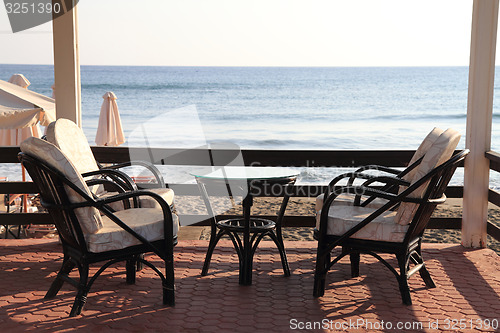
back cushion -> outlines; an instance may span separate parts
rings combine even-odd
[[[70,120],[61,118],[56,121],[51,123],[47,128],[46,135],[47,141],[53,144],[61,150],[73,163],[76,169],[80,174],[98,170],[99,168],[82,129]]]
[[[434,143],[444,131],[442,129],[435,127],[424,139],[416,151],[409,163],[409,166],[415,162],[423,156],[424,156]],[[402,178],[407,181],[411,182],[418,168],[417,166]]]
[[[80,127],[70,120],[61,118],[56,121],[51,123],[47,128],[46,133],[46,140],[60,149],[68,158],[73,164],[78,172],[81,174],[88,172],[99,170],[99,168],[84,133]],[[100,194],[104,192],[104,189],[102,185],[91,186],[91,191],[96,194]]]
[[[63,174],[81,190],[91,197],[93,196],[81,176],[72,163],[63,152],[54,145],[46,141],[34,137],[30,137],[21,143],[20,147],[21,151],[43,161],[50,166],[59,171]],[[91,233],[95,233],[103,227],[99,211],[93,207],[84,207],[75,209],[75,213],[81,225],[83,232],[87,234]],[[85,202],[86,200],[67,185],[65,185],[65,189],[71,203],[76,203]]]
[[[416,169],[411,182],[412,185],[419,180],[433,169],[447,161],[451,157],[459,142],[460,138],[460,134],[455,130],[450,128],[443,132],[426,152],[422,161]],[[401,204],[396,215],[396,222],[402,225],[406,225],[410,223],[414,216],[419,205],[417,204],[405,202]],[[416,198],[422,198],[428,186],[428,181],[419,187],[408,196]]]

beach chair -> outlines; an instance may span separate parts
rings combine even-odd
[[[166,188],[164,180],[159,170],[151,164],[144,161],[136,161],[117,164],[104,167],[98,163],[95,159],[89,144],[81,128],[70,120],[61,118],[56,121],[51,123],[47,128],[45,139],[57,147],[69,157],[80,174],[85,178],[96,176],[114,178],[114,182],[122,182],[114,173],[110,174],[105,174],[99,170],[108,169],[117,170],[131,166],[139,166],[148,170],[156,180],[157,188],[148,189],[159,195],[173,208],[174,202],[174,192],[171,188]],[[130,204],[143,208],[148,208],[159,207],[156,201],[148,197],[140,197]],[[104,190],[103,186],[92,186],[91,191],[97,196],[101,197],[111,196],[116,194],[116,192],[108,192]],[[120,210],[124,208],[122,202],[114,202],[111,207],[116,210]],[[137,189],[136,182],[129,184],[121,184],[132,188],[130,189]]]
[[[42,206],[47,209],[57,228],[62,245],[64,257],[60,270],[44,298],[51,298],[57,295],[64,282],[68,282],[77,288],[77,293],[69,316],[75,316],[81,313],[86,301],[88,292],[96,278],[110,265],[120,261],[126,261],[126,282],[134,285],[136,276],[136,265],[138,261],[154,270],[161,278],[164,304],[171,305],[175,304],[174,283],[173,248],[177,242],[178,218],[172,212],[168,203],[159,195],[150,191],[127,191],[118,183],[113,183],[112,179],[95,178],[85,181],[68,157],[54,145],[44,140],[32,137],[21,143],[19,159],[30,175],[40,192]],[[115,212],[108,204],[120,201],[126,201],[140,196],[148,196],[157,202],[159,207],[147,208],[130,208]],[[104,198],[95,198],[88,186],[110,184],[121,193]],[[151,263],[143,259],[141,255],[152,251],[163,260],[165,267],[164,275]],[[106,263],[89,279],[89,265],[102,262]],[[79,280],[68,277],[75,265],[79,272]],[[114,170],[102,170],[107,174],[115,173],[120,177],[128,177]]]
[[[400,170],[379,165],[370,165],[364,166],[352,172],[342,174],[336,177],[329,183],[327,192],[319,195],[316,199],[315,210],[317,212],[321,211],[325,200],[329,193],[333,191],[339,182],[347,179],[347,186],[353,186],[355,181],[360,180],[364,181],[363,186],[368,186],[382,184],[381,190],[387,192],[400,192],[406,188],[411,181],[422,158],[432,145],[439,137],[443,133],[442,129],[436,127],[432,129],[424,139],[412,157],[408,165],[404,170]],[[375,208],[379,208],[386,204],[387,200],[377,197],[358,194],[352,195],[347,193],[338,195],[333,205],[351,205],[355,203],[360,206]],[[372,171],[376,171],[375,175]]]
[[[324,296],[327,273],[331,267],[346,255],[350,255],[352,277],[359,276],[360,254],[370,254],[383,263],[396,276],[404,305],[412,303],[407,279],[418,271],[427,286],[432,289],[435,285],[425,265],[421,250],[422,236],[432,213],[437,205],[445,201],[444,191],[455,170],[468,154],[467,149],[452,156],[461,136],[454,129],[448,129],[440,135],[427,151],[413,174],[413,178],[406,188],[398,193],[394,193],[375,189],[368,186],[356,186],[350,185],[336,188],[333,192],[328,193],[322,209],[317,216],[317,224],[313,235],[318,242],[314,280],[314,297]],[[358,201],[351,205],[333,205],[336,198],[342,193],[358,194],[385,199],[386,203],[380,208],[361,206]],[[396,255],[400,273],[377,254],[387,253]],[[341,254],[332,260],[331,251],[338,246],[342,247]]]

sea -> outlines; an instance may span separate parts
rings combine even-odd
[[[165,67],[139,66],[81,66],[82,110],[82,127],[89,141],[93,146],[104,93],[111,91],[115,93],[126,138],[125,146],[137,146],[191,148],[214,143],[224,143],[246,149],[297,149],[320,150],[354,149],[361,150],[415,149],[432,127],[455,128],[463,134],[458,148],[465,147],[465,137],[468,83],[468,67]],[[7,80],[14,73],[23,73],[31,83],[29,89],[51,97],[54,80],[53,67],[48,65],[0,65],[0,79]],[[299,183],[326,184],[337,173],[347,169],[317,168],[302,168]],[[500,88],[495,87],[492,142],[492,149],[500,151]],[[13,180],[20,179],[18,167],[4,164],[0,168],[0,172]],[[162,169],[168,181],[175,182],[175,175],[184,172]],[[463,184],[463,172],[458,172],[451,183]],[[500,178],[492,174],[492,187],[500,187]]]

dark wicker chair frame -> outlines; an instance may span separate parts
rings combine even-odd
[[[106,166],[102,165],[101,163],[97,162],[98,167],[102,170],[106,169],[117,170],[127,167],[134,166],[140,166],[148,170],[155,178],[157,183],[157,187],[161,188],[165,188],[166,184],[163,177],[158,169],[152,164],[148,162],[144,161],[129,161],[127,162],[119,163]]]
[[[175,305],[174,282],[173,248],[177,243],[177,237],[173,235],[173,216],[169,206],[158,194],[141,190],[125,191],[136,188],[134,182],[125,174],[115,170],[102,169],[82,176],[87,176],[101,174],[107,175],[115,181],[107,179],[94,179],[87,181],[88,185],[104,184],[112,187],[122,193],[103,199],[97,199],[89,196],[81,190],[61,173],[38,159],[25,153],[19,153],[18,158],[40,190],[42,206],[48,210],[56,225],[63,248],[64,259],[59,273],[44,298],[55,297],[65,281],[77,288],[77,294],[69,317],[80,314],[86,302],[87,295],[93,283],[102,272],[111,265],[120,261],[126,261],[126,282],[134,285],[136,276],[136,263],[139,262],[153,269],[161,279],[163,291],[163,303],[171,306]],[[117,250],[95,253],[89,251],[80,225],[74,210],[81,207],[94,207],[122,228],[139,240],[141,244]],[[113,210],[107,205],[113,202],[122,201],[127,209],[130,205],[130,198],[135,199],[140,196],[150,196],[159,203],[163,212],[164,228],[164,239],[150,242],[138,234],[113,214]],[[165,262],[165,274],[149,262],[143,259],[141,254],[151,252],[159,256]],[[70,203],[64,185],[68,186],[78,193],[86,201],[78,204]],[[89,264],[107,261],[90,279],[89,278]],[[79,272],[79,281],[69,278],[69,274],[76,265]]]
[[[422,237],[429,220],[436,206],[446,200],[444,192],[456,169],[470,151],[464,150],[455,155],[446,162],[435,168],[419,180],[410,186],[407,182],[397,177],[385,177],[367,176],[367,181],[361,186],[347,186],[334,188],[332,193],[326,193],[324,204],[320,218],[320,230],[314,229],[314,236],[318,243],[313,296],[318,297],[324,296],[327,273],[331,267],[345,256],[350,254],[351,270],[351,277],[359,277],[360,254],[368,254],[373,256],[381,262],[396,276],[403,302],[408,305],[412,303],[408,284],[408,280],[414,273],[419,272],[427,287],[434,289],[435,285],[425,265],[421,250]],[[361,205],[359,198],[363,195],[370,198],[378,197],[386,199],[387,203],[375,211],[357,225],[341,236],[327,235],[328,212],[336,197],[342,193],[348,193],[357,195],[354,204]],[[397,206],[402,202],[412,202],[419,205],[402,243],[349,238],[354,234],[384,212]],[[409,186],[399,194],[396,194],[368,186],[376,182],[385,182],[384,190],[396,188],[400,185]],[[399,268],[399,273],[386,261],[376,253],[387,253],[396,255]],[[426,182],[429,182],[426,191],[421,199],[411,198],[410,194]],[[342,247],[341,254],[332,260],[331,252],[337,245]],[[343,176],[355,178],[361,173],[354,172]],[[334,181],[338,181],[338,176]]]
[[[421,157],[403,170],[400,170],[379,165],[367,165],[357,169],[353,172],[344,173],[334,178],[328,185],[324,198],[324,202],[329,194],[333,192],[337,187],[338,182],[344,179],[348,178],[346,186],[354,186],[354,182],[358,179],[362,179],[366,181],[362,184],[363,188],[371,185],[383,183],[384,186],[374,188],[383,192],[396,193],[400,186],[408,187],[411,182],[406,181],[403,177],[419,166],[424,157]],[[366,206],[378,196],[370,196],[361,201],[368,193],[363,193],[361,194],[356,194],[354,198],[353,205]],[[368,171],[375,171],[379,173],[377,174],[364,173]],[[396,206],[391,209],[397,208],[397,204]]]

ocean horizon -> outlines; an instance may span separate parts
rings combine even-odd
[[[433,127],[454,128],[463,133],[459,148],[465,147],[468,80],[468,67],[225,67],[90,66],[81,66],[82,108],[82,127],[91,145],[93,145],[103,96],[108,90],[115,93],[128,146],[140,146],[142,142],[135,137],[138,128],[146,126],[151,147],[190,148],[209,142],[228,142],[243,149],[304,149],[313,150],[332,149],[367,150],[416,149],[424,137]],[[53,81],[53,65],[7,65],[0,65],[0,79],[7,80],[14,73],[23,73],[31,81],[30,89],[50,97]],[[494,97],[492,149],[500,151],[500,105]],[[305,182],[325,182],[330,176],[305,173]],[[500,92],[496,86],[495,97]]]

